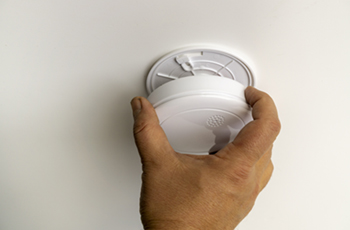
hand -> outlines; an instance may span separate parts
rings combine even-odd
[[[182,154],[175,152],[170,145],[160,125],[154,108],[145,98],[137,97],[131,101],[134,118],[134,135],[143,166],[142,183],[140,206],[141,219],[145,229],[160,230],[217,230],[233,230],[251,210],[258,195],[266,185],[270,178],[273,170],[273,165],[271,161],[271,152],[273,143],[280,130],[280,124],[273,100],[266,94],[252,87],[248,87],[245,92],[246,100],[253,108],[252,112],[254,120],[245,126],[237,136],[234,141],[214,155],[206,155],[202,156]]]

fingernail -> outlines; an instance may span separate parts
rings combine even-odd
[[[142,107],[141,99],[140,97],[137,97],[133,98],[131,102],[131,106],[133,111],[133,115],[135,119],[141,111]]]

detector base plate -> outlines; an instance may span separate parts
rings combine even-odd
[[[254,86],[255,80],[252,71],[245,62],[240,58],[221,48],[216,48],[199,46],[197,47],[191,47],[174,51],[163,57],[156,62],[148,74],[146,86],[149,94],[161,85],[180,78],[202,75],[209,75],[228,78],[239,82],[246,87],[249,86]]]

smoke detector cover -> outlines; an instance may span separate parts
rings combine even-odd
[[[153,67],[150,72],[147,79],[147,89],[150,94],[148,99],[154,107],[158,116],[161,126],[165,132],[170,143],[176,152],[200,155],[216,152],[222,148],[228,143],[234,140],[239,131],[252,119],[250,106],[245,102],[244,89],[248,86],[254,84],[253,74],[246,64],[239,58],[225,51],[214,49],[196,47],[172,52],[159,60]]]

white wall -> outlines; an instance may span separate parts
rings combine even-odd
[[[279,230],[307,230],[350,229],[350,149],[349,145],[350,135],[350,4],[349,0],[231,1],[190,0],[166,1],[59,0],[47,1],[1,0],[0,5],[0,230],[78,230],[141,229],[138,208],[141,168],[131,132],[132,122],[129,102],[134,95],[146,95],[144,84],[146,73],[155,60],[167,52],[188,44],[205,43],[218,44],[239,50],[253,60],[258,80],[258,87],[272,95],[278,107],[283,128],[274,148],[275,171],[271,182],[258,199],[255,208],[240,226],[240,230],[260,229]]]

